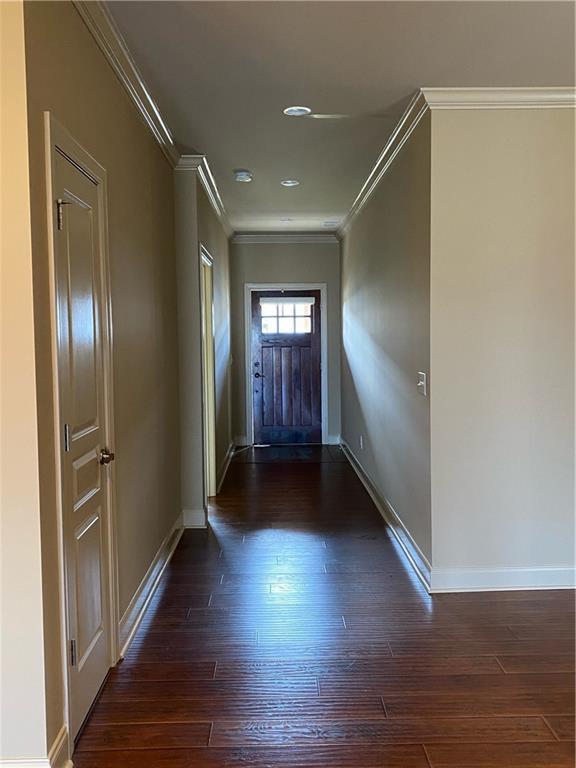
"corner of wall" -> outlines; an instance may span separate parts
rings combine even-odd
[[[48,753],[48,763],[51,768],[73,768],[73,764],[71,758],[71,744],[67,727],[64,723],[61,728]]]
[[[182,510],[183,528],[201,529],[207,528],[208,512],[207,507],[196,509],[192,509],[186,508]]]
[[[2,618],[0,731],[2,735],[0,761],[17,762],[21,755],[36,755],[41,760],[47,755],[47,714],[46,671],[48,662],[43,619],[44,601],[42,578],[41,524],[41,483],[39,473],[39,446],[37,412],[37,363],[35,343],[29,144],[24,4],[20,1],[0,4],[0,164],[0,206],[2,213],[0,252],[0,345],[2,349],[2,365],[0,371],[0,409],[2,414],[0,430],[0,498],[2,533],[0,540],[0,601],[2,605]]]

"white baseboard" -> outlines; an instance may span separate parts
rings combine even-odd
[[[429,591],[430,590],[431,578],[431,567],[429,562],[402,521],[386,498],[379,492],[376,486],[355,455],[348,444],[342,439],[341,444],[343,450],[351,465],[366,489],[376,507],[388,525],[418,577]]]
[[[222,463],[218,473],[217,480],[217,489],[216,493],[219,494],[224,481],[235,450],[235,446],[234,442],[231,442],[227,450],[226,455]]]
[[[432,567],[389,502],[380,493],[348,445],[342,440],[342,447],[346,456],[404,551],[417,574],[431,593],[520,590],[559,589],[576,589],[576,569],[569,567],[544,567],[524,568],[520,567],[500,568],[444,568]]]
[[[207,509],[184,509],[182,513],[183,525],[184,528],[207,528]]]
[[[568,567],[544,567],[528,568],[513,567],[500,569],[482,568],[433,568],[431,575],[431,593],[446,592],[521,590],[556,589],[572,589],[576,587],[575,569]]]
[[[30,758],[4,759],[0,758],[0,764],[1,768],[73,768],[73,764],[69,756],[69,748],[68,733],[66,725],[63,725],[56,738],[49,752],[48,757]]]
[[[340,435],[328,435],[327,440],[327,444],[332,445],[339,445],[343,442]]]
[[[0,766],[3,768],[73,768],[73,764],[69,756],[69,751],[70,747],[69,743],[67,726],[63,724],[49,751],[48,757],[34,758],[4,759],[0,758]]]
[[[63,724],[49,751],[48,757],[51,768],[72,768],[73,764],[70,758],[70,746],[67,726]]]
[[[120,657],[124,656],[137,629],[149,602],[158,584],[159,580],[179,541],[183,531],[182,515],[179,515],[166,538],[161,545],[148,570],[135,593],[119,623]]]

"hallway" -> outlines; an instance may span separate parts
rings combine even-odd
[[[222,491],[211,510],[209,531],[185,531],[125,660],[112,671],[74,753],[75,768],[218,768],[228,766],[323,768],[492,768],[568,768],[573,765],[573,745],[569,742],[573,719],[573,593],[568,591],[479,593],[429,596],[421,586],[341,450],[335,446],[244,450],[235,456]]]

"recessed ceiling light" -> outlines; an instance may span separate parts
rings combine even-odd
[[[281,181],[281,185],[287,187],[295,187],[299,185],[300,183],[298,180],[294,179],[285,179]]]
[[[289,106],[283,110],[283,113],[288,116],[299,117],[310,115],[312,111],[309,107],[305,106]]]
[[[233,172],[235,181],[243,183],[248,183],[253,180],[253,176],[252,172],[246,169],[235,169]]]

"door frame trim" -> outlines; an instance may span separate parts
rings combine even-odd
[[[244,283],[244,336],[245,358],[245,391],[246,435],[249,446],[254,444],[254,429],[252,383],[251,345],[252,323],[252,292],[271,290],[295,290],[302,291],[319,290],[321,297],[321,360],[321,403],[322,443],[326,444],[328,440],[328,423],[329,401],[328,372],[328,337],[327,304],[328,291],[326,283],[289,283],[278,282],[274,283]]]
[[[107,172],[49,112],[44,111],[44,140],[48,261],[49,272],[52,380],[54,417],[54,436],[58,554],[60,626],[62,654],[65,723],[68,733],[68,754],[71,755],[72,738],[70,733],[71,713],[70,681],[68,659],[68,612],[62,487],[60,393],[57,306],[56,261],[53,198],[53,161],[56,153],[62,155],[96,183],[101,214],[100,225],[101,259],[100,259],[103,319],[102,330],[102,358],[104,385],[104,432],[110,445],[115,446],[113,379],[113,333],[107,211]],[[109,630],[110,668],[120,659],[119,628],[119,602],[116,523],[115,473],[113,463],[109,470],[107,486],[107,518],[105,531],[106,549],[106,588],[108,593],[109,609],[108,626]]]
[[[208,497],[216,495],[217,491],[217,471],[216,418],[216,380],[215,357],[214,320],[214,260],[208,249],[200,242],[199,251],[200,312],[201,316],[201,343],[202,393],[202,422],[204,493],[204,502],[207,509]],[[206,355],[204,345],[204,326],[207,307],[204,289],[204,268],[209,268],[211,272],[211,287],[212,291],[210,309],[212,313],[212,332],[211,339],[206,339],[206,346],[211,348],[211,355]],[[207,399],[208,381],[208,363],[212,364],[211,402]]]

